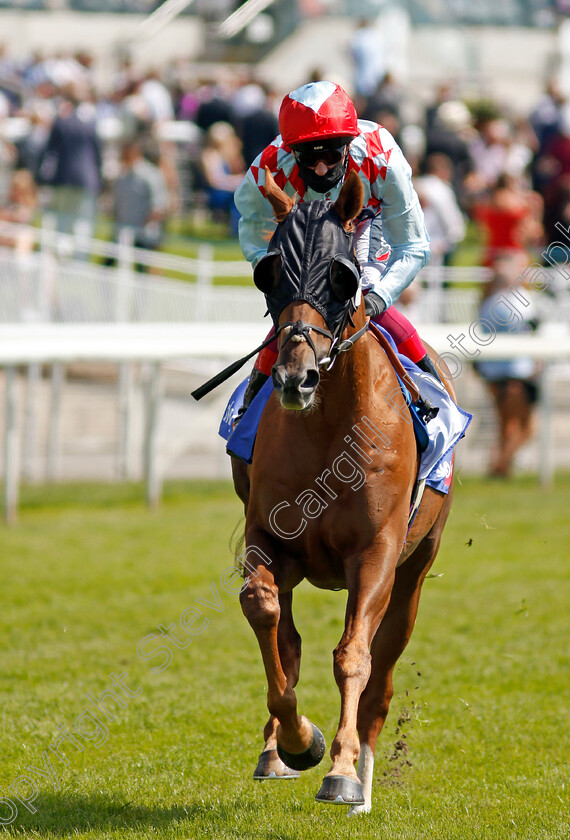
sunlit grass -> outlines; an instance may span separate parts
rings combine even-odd
[[[560,476],[555,491],[541,491],[532,477],[501,484],[466,479],[460,484],[433,576],[426,581],[415,634],[396,671],[396,696],[378,750],[372,815],[348,821],[345,810],[313,802],[327,761],[295,782],[255,784],[251,779],[266,717],[265,682],[256,642],[234,596],[220,589],[220,573],[233,562],[230,538],[242,508],[226,482],[170,483],[161,510],[150,512],[144,505],[144,488],[138,485],[24,488],[19,524],[0,531],[2,610],[0,614],[0,724],[1,728],[0,819],[10,819],[6,796],[19,809],[6,834],[46,838],[260,838],[366,838],[566,839],[570,831],[568,800],[569,756],[568,560],[570,545],[567,508],[570,477]],[[330,745],[338,717],[338,694],[332,673],[332,651],[342,632],[345,595],[301,586],[295,596],[295,617],[303,639],[303,662],[298,695],[301,709],[322,728]],[[164,641],[157,626],[179,625],[182,612],[198,607],[210,623],[184,650],[170,644],[171,661],[158,673],[167,656],[139,657],[137,647],[152,634],[157,638],[142,649],[153,653]],[[125,706],[107,700],[113,721],[99,711],[100,729],[84,712],[98,712],[91,698],[113,687],[109,674],[121,675],[131,695],[115,687]],[[82,752],[67,740],[61,749],[69,764],[48,749],[59,734],[58,723],[78,739]],[[20,775],[37,778],[38,792],[28,811],[14,796],[32,797],[34,792]],[[45,754],[51,761],[53,780],[25,768],[46,769]]]

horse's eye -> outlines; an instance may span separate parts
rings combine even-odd
[[[330,280],[333,293],[336,298],[341,302],[345,302],[351,299],[356,293],[359,287],[360,280],[359,271],[353,262],[343,255],[338,255],[331,260],[330,271]]]
[[[279,251],[272,251],[264,255],[255,266],[253,274],[253,279],[256,287],[266,295],[270,295],[275,289],[279,280],[281,272],[281,255]]]

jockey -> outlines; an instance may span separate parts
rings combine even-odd
[[[347,93],[338,85],[327,80],[307,84],[291,92],[282,101],[279,116],[280,135],[257,156],[235,193],[234,200],[240,214],[239,239],[244,255],[254,266],[267,251],[269,236],[276,226],[272,208],[264,193],[265,167],[269,167],[278,187],[303,202],[322,198],[336,200],[347,173],[354,169],[364,186],[364,203],[354,235],[354,249],[360,267],[366,314],[390,333],[400,352],[407,356],[423,370],[440,378],[416,330],[408,320],[392,305],[430,258],[429,240],[419,200],[411,182],[411,169],[394,139],[385,128],[373,122],[358,120],[355,108]],[[261,351],[256,361],[244,398],[242,414],[270,375],[277,356],[277,340]],[[439,410],[420,397],[421,409],[427,423]]]

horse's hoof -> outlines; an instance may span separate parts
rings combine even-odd
[[[276,749],[269,749],[262,752],[259,757],[257,766],[253,775],[254,780],[264,781],[267,780],[277,780],[294,779],[299,778],[300,775],[298,771],[290,768],[281,760]]]
[[[277,751],[280,759],[290,768],[301,771],[311,768],[319,764],[325,753],[326,746],[324,737],[320,730],[312,723],[313,731],[313,738],[311,744],[308,749],[301,753],[295,754],[286,751],[277,744]]]
[[[360,780],[344,776],[339,775],[337,776],[325,776],[321,787],[315,798],[319,802],[332,804],[351,805],[364,805],[365,801],[362,786]]]

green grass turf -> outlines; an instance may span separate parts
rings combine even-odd
[[[264,676],[255,640],[234,597],[221,591],[219,575],[234,559],[228,543],[242,511],[228,483],[168,484],[163,506],[152,513],[144,507],[142,486],[82,486],[24,489],[20,519],[12,529],[0,528],[2,609],[0,613],[0,819],[9,820],[10,787],[20,775],[32,775],[39,783],[32,814],[19,804],[18,818],[5,829],[7,835],[46,838],[229,838],[293,840],[340,838],[523,840],[569,837],[569,680],[568,503],[570,476],[559,476],[555,491],[541,491],[531,477],[504,484],[465,479],[459,484],[440,555],[425,586],[415,633],[396,670],[396,695],[377,753],[372,814],[348,820],[347,809],[313,802],[329,759],[294,782],[256,783],[250,778],[262,743],[261,729],[266,717]],[[340,705],[332,673],[332,650],[341,635],[345,595],[301,586],[295,596],[295,616],[304,642],[299,708],[321,727],[330,746]],[[210,623],[186,649],[173,649],[171,664],[159,673],[152,671],[164,658],[140,659],[136,647],[161,624],[174,623],[190,607],[200,606]],[[124,709],[109,701],[113,722],[99,713],[107,732],[82,713],[96,710],[85,692],[98,696],[112,686],[108,675],[125,673],[124,684],[138,696],[124,697]],[[96,738],[62,746],[68,765],[47,750],[58,736],[58,723],[77,736],[75,723]],[[57,784],[25,768],[43,769],[49,753]],[[33,791],[21,778],[18,791],[25,797]],[[216,604],[210,587],[215,582],[223,602]]]

